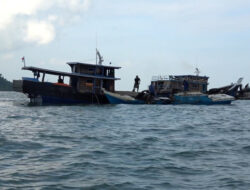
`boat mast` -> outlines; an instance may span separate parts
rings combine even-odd
[[[196,76],[200,76],[198,75],[201,73],[199,69],[197,68],[195,68],[195,72]]]
[[[96,65],[97,63],[97,56],[98,58],[98,64],[101,65],[102,65],[102,64],[104,60],[100,53],[97,49],[96,47]]]

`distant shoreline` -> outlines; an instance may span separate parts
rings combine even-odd
[[[13,87],[12,82],[9,81],[2,76],[2,74],[0,74],[0,91],[13,91]]]

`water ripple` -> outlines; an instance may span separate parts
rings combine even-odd
[[[90,105],[72,106],[30,106],[25,96],[12,92],[1,92],[0,101],[0,189],[37,189],[41,190],[54,189],[81,189],[85,190],[108,189],[136,189],[140,190],[155,189],[159,190],[174,189],[250,189],[250,183],[250,145],[249,141],[250,135],[250,101],[237,101],[229,106],[210,106],[168,105],[164,106],[150,105],[114,105],[94,106]]]

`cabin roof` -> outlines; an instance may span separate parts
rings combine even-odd
[[[210,78],[206,76],[189,75],[166,75],[164,76],[154,76],[152,77],[152,81],[178,81],[188,79],[188,80],[199,81],[206,81]]]
[[[120,69],[121,67],[114,66],[106,65],[93,64],[87,63],[73,62],[68,62],[67,64],[71,66],[76,65],[93,66],[91,67],[95,66],[93,67],[102,67],[107,68]]]
[[[36,67],[28,66],[29,67],[24,67],[21,69],[26,70],[31,70],[29,71],[44,73],[53,75],[62,76],[74,77],[85,78],[94,78],[98,79],[115,80],[120,80],[120,78],[108,77],[97,75],[93,75],[77,73],[71,73],[58,71],[46,69]]]
[[[200,79],[207,79],[210,77],[204,76],[190,75],[175,75],[172,77],[179,78],[187,78]]]

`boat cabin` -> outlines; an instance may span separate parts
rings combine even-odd
[[[102,87],[108,91],[115,92],[115,80],[119,80],[119,78],[115,78],[115,69],[120,69],[120,67],[92,64],[75,62],[66,63],[71,67],[71,73],[45,69],[34,67],[23,67],[22,70],[29,70],[33,72],[35,78],[25,78],[25,80],[30,80],[38,82],[45,82],[45,75],[54,75],[58,76],[58,81],[54,83],[55,85],[66,86],[72,87],[74,89],[78,92],[83,93],[87,93],[100,94]],[[69,77],[69,84],[64,83],[64,77]],[[42,77],[40,80],[40,75]]]
[[[108,66],[100,65],[96,65],[84,63],[74,62],[67,63],[71,68],[72,73],[83,75],[89,75],[85,77],[71,77],[70,80],[70,85],[76,88],[80,92],[100,92],[102,88],[103,88],[109,91],[114,92],[115,90],[115,80],[118,80],[118,78],[115,78],[115,69],[119,69],[121,67]]]
[[[159,94],[164,94],[168,95],[176,93],[185,91],[194,92],[200,92],[205,93],[207,90],[208,82],[208,78],[210,78],[205,76],[189,75],[174,75],[176,76],[170,75],[172,76],[157,76],[152,78],[151,85],[155,87],[154,88],[155,92]]]

